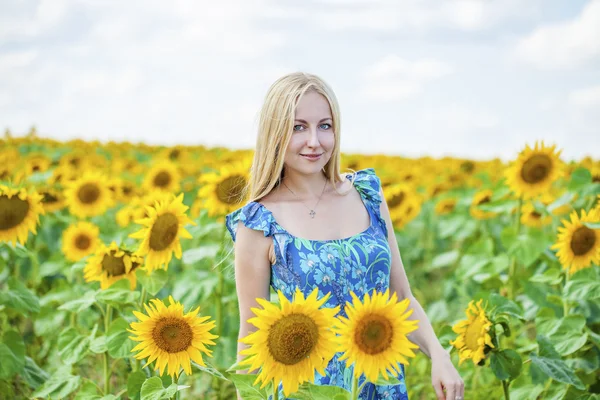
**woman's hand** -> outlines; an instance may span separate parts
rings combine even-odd
[[[438,400],[449,400],[464,399],[464,383],[454,366],[448,353],[444,351],[444,352],[435,355],[431,358],[432,362],[432,384],[435,390]]]

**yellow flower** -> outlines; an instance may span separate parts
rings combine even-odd
[[[483,300],[479,300],[475,306],[473,301],[470,302],[466,311],[467,319],[459,321],[452,327],[453,331],[460,335],[453,341],[449,343],[459,350],[459,366],[468,359],[472,360],[475,365],[479,364],[481,360],[485,359],[485,346],[494,347],[492,343],[492,338],[489,333],[492,323],[487,317],[485,311],[485,307],[481,306]]]
[[[148,315],[136,311],[132,311],[140,322],[132,322],[128,331],[134,334],[130,339],[139,343],[133,348],[131,352],[139,352],[133,356],[139,360],[147,358],[147,361],[143,368],[156,360],[155,368],[161,376],[165,371],[172,377],[179,377],[181,367],[188,376],[192,375],[191,360],[202,366],[206,366],[201,353],[211,356],[212,351],[208,349],[206,345],[214,345],[213,340],[219,337],[209,332],[215,327],[215,322],[210,320],[210,316],[198,317],[199,307],[185,314],[183,305],[169,296],[169,307],[159,299],[150,300],[151,305],[144,305]]]
[[[36,235],[36,226],[39,222],[39,215],[45,213],[42,204],[42,196],[33,190],[28,192],[23,188],[18,189],[14,188],[10,188],[4,185],[0,185],[0,242],[12,242],[13,246],[18,242],[24,245],[27,240],[30,231]]]
[[[99,228],[95,225],[89,222],[85,222],[81,221],[74,225],[69,226],[63,233],[62,240],[62,251],[67,259],[71,261],[76,262],[94,252],[99,243]]]
[[[182,238],[192,239],[192,235],[183,227],[187,224],[196,225],[193,221],[187,217],[185,212],[189,207],[183,204],[183,193],[176,197],[171,194],[168,199],[161,201],[157,201],[153,207],[146,207],[148,217],[137,220],[136,223],[145,226],[139,231],[130,235],[133,238],[143,239],[137,252],[140,256],[146,256],[146,267],[149,272],[155,269],[160,268],[168,269],[168,264],[171,260],[174,252],[177,259],[180,259],[182,255],[182,247],[179,239]]]
[[[38,193],[42,196],[42,205],[46,213],[51,213],[63,209],[65,205],[64,200],[64,196],[61,191],[49,187],[38,189]]]
[[[203,185],[198,192],[198,196],[211,217],[221,217],[243,205],[246,198],[245,190],[249,180],[249,169],[246,162],[239,162],[223,166],[216,172],[206,173],[201,176],[200,181]]]
[[[551,223],[553,218],[549,215],[543,215],[538,212],[534,207],[532,203],[525,203],[521,211],[521,223],[527,226],[540,228]]]
[[[142,268],[144,258],[130,251],[122,249],[113,241],[109,247],[100,242],[94,255],[89,258],[84,269],[84,278],[86,282],[91,282],[96,281],[100,282],[101,289],[107,289],[114,283],[122,279],[129,279],[131,290],[134,290],[137,282],[135,269]]]
[[[596,223],[600,222],[600,213],[596,208],[588,213],[582,209],[580,218],[574,210],[570,216],[570,220],[562,220],[564,227],[559,227],[557,242],[551,248],[556,249],[558,258],[564,269],[568,270],[571,275],[582,269],[590,267],[592,263],[600,264],[600,229],[592,229],[584,225],[585,222]]]
[[[549,190],[554,182],[564,174],[564,164],[559,157],[561,151],[555,151],[556,146],[546,147],[542,141],[540,145],[537,141],[533,149],[528,146],[520,153],[517,159],[510,167],[505,170],[506,183],[517,196],[526,199],[534,198],[543,193]]]
[[[399,303],[395,292],[391,297],[388,290],[384,293],[374,291],[372,295],[366,294],[363,302],[352,292],[353,303],[347,303],[345,310],[349,318],[339,317],[335,327],[337,335],[338,351],[344,352],[339,360],[346,360],[346,366],[354,365],[354,374],[357,379],[364,373],[367,380],[376,382],[380,374],[387,379],[389,372],[401,373],[400,363],[408,365],[407,357],[414,357],[415,353],[411,350],[419,347],[408,340],[407,335],[417,329],[418,321],[406,319],[413,313],[412,309],[407,311],[410,301],[407,297]]]
[[[65,191],[65,198],[71,212],[74,216],[82,218],[100,215],[104,213],[107,209],[113,205],[113,201],[112,194],[106,183],[107,181],[105,177],[95,172],[87,172],[84,176],[69,183]]]
[[[325,368],[335,353],[335,335],[330,329],[334,321],[334,317],[340,308],[320,308],[330,298],[330,293],[318,300],[318,291],[316,287],[307,298],[297,288],[292,303],[278,290],[280,305],[275,305],[259,297],[257,301],[263,308],[253,308],[252,310],[256,316],[247,321],[259,329],[239,341],[250,346],[239,353],[248,357],[242,361],[242,365],[249,365],[251,371],[262,367],[254,384],[262,382],[261,389],[271,382],[277,386],[281,380],[283,387],[283,391],[286,397],[298,390],[299,385],[305,382],[314,382],[314,371],[317,370],[320,374],[325,375]]]
[[[482,220],[487,219],[494,218],[497,214],[493,212],[484,211],[478,207],[483,204],[489,203],[492,197],[493,193],[490,189],[477,192],[474,197],[470,209],[470,213],[474,218]]]
[[[180,185],[181,175],[177,167],[174,163],[167,160],[159,160],[148,172],[143,186],[150,191],[157,190],[173,193],[179,191]]]
[[[437,203],[435,207],[435,212],[440,215],[444,215],[452,213],[455,209],[457,202],[458,201],[454,198],[446,198],[437,202]]]

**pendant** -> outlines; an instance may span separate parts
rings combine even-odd
[[[314,217],[316,213],[314,210],[310,210],[309,214],[311,218],[315,218]]]

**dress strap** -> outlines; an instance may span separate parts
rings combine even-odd
[[[275,233],[281,233],[282,229],[276,222],[271,212],[260,203],[256,202],[249,202],[249,203],[227,215],[225,218],[226,226],[234,242],[235,242],[237,233],[238,225],[240,221],[247,227],[256,230],[262,231],[265,237],[271,236]]]
[[[364,200],[366,205],[371,209],[372,213],[376,218],[378,224],[382,229],[387,239],[387,230],[385,221],[381,215],[380,206],[382,202],[382,198],[380,193],[381,187],[381,183],[380,179],[376,174],[374,168],[368,168],[356,171],[354,175],[349,174],[350,177],[354,176],[353,184]]]

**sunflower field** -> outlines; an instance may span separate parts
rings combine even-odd
[[[331,323],[334,311],[321,308],[316,294],[288,301],[276,292],[256,310],[255,326],[265,330],[243,339],[248,345],[246,367],[264,367],[260,375],[235,373],[242,368],[236,361],[239,316],[233,272],[233,245],[224,223],[224,215],[246,204],[240,190],[247,183],[253,152],[198,146],[163,147],[129,143],[72,141],[62,142],[40,138],[33,129],[28,136],[12,137],[8,132],[0,142],[0,399],[236,399],[236,389],[243,399],[268,399],[281,381],[286,395],[300,399],[332,399],[332,392],[313,390],[309,382],[314,369],[303,364],[309,350],[325,359],[336,345],[351,347],[345,356],[374,383],[394,367],[379,357],[361,369],[361,355],[352,351],[352,331],[360,321],[346,320]],[[382,183],[413,294],[422,304],[443,346],[448,350],[465,383],[465,399],[600,399],[600,159],[563,160],[560,149],[545,142],[524,144],[511,162],[423,158],[411,159],[381,155],[343,154],[342,171],[374,168]],[[287,340],[288,327],[265,323],[270,315],[290,316],[290,310],[306,310],[323,330],[319,344],[299,355],[285,345],[269,357],[286,361],[296,373],[269,367],[261,343],[274,335]],[[436,399],[431,383],[430,360],[405,338],[417,326],[397,324],[393,350],[405,355],[407,391],[410,399]],[[353,314],[366,316],[371,308],[380,306],[383,315],[402,315],[407,306],[393,296],[374,294],[372,298],[354,299]],[[335,399],[351,399],[351,393],[336,392]]]

